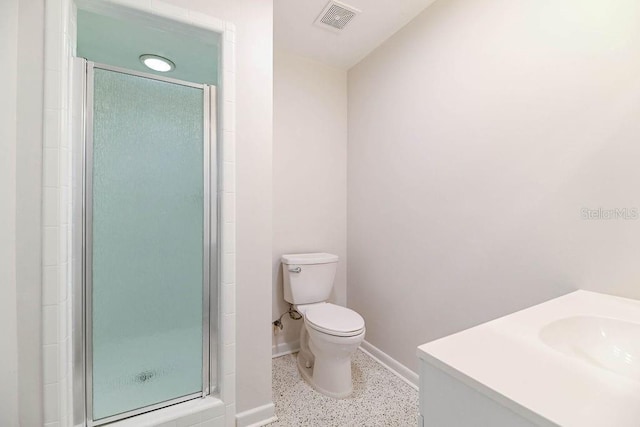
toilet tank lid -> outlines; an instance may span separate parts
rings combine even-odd
[[[295,264],[300,265],[333,263],[338,262],[339,257],[336,255],[325,253],[308,253],[304,254],[288,254],[282,255],[281,260],[283,264]]]

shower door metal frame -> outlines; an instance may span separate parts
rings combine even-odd
[[[85,74],[82,82],[84,95],[83,112],[82,189],[82,261],[81,286],[74,286],[74,309],[83,311],[74,316],[74,352],[77,356],[74,362],[74,372],[83,376],[82,384],[74,387],[74,399],[82,399],[84,403],[84,420],[89,427],[106,424],[197,398],[203,398],[218,391],[217,383],[219,377],[217,360],[220,346],[218,330],[219,320],[220,282],[219,258],[220,253],[218,249],[220,196],[217,133],[216,86],[193,83],[93,62],[78,58],[84,65]],[[199,89],[203,89],[203,206],[203,320],[202,391],[119,414],[93,421],[93,393],[92,302],[92,275],[93,159],[94,69],[100,69]]]

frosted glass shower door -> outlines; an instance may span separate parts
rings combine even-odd
[[[89,236],[86,273],[88,314],[87,321],[87,409],[90,420],[97,424],[157,406],[203,395],[208,388],[208,290],[209,282],[208,185],[207,86],[187,85],[96,67],[88,71],[88,114],[93,116],[89,123],[86,159],[87,199],[88,213],[85,227]]]

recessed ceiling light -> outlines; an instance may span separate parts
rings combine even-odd
[[[171,71],[175,69],[175,64],[168,59],[157,55],[149,54],[144,54],[139,57],[140,60],[144,65],[152,70],[160,72],[167,72]]]

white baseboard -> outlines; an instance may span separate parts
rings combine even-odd
[[[365,340],[361,344],[360,349],[401,379],[413,388],[418,390],[419,379],[419,375],[405,366]],[[294,353],[300,351],[299,340],[291,343],[284,342],[272,346],[272,358],[278,357]]]
[[[272,358],[274,358],[294,353],[300,350],[299,340],[290,343],[284,342],[272,345]]]
[[[385,353],[365,340],[361,343],[360,349],[366,353],[413,388],[418,390],[419,379],[419,375]]]
[[[269,404],[261,406],[236,414],[236,427],[260,427],[276,421],[278,419],[275,414],[275,407],[273,403],[269,403]]]

